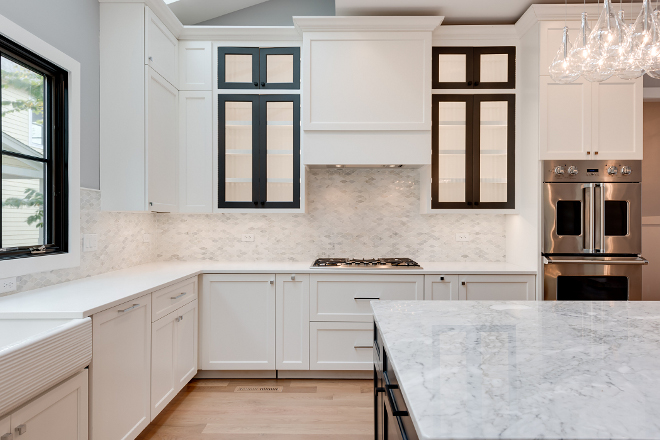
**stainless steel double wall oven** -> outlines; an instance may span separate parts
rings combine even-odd
[[[543,161],[544,184],[543,189],[543,254],[545,258],[544,283],[544,299],[549,300],[642,300],[642,266],[647,263],[641,256],[641,161],[610,161],[588,160],[584,161]]]

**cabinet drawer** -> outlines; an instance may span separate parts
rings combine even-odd
[[[310,370],[371,370],[373,366],[373,323],[318,322],[310,322]]]
[[[342,321],[373,322],[370,304],[370,300],[423,300],[423,275],[312,275],[310,279],[310,321]]]
[[[197,277],[194,277],[169,287],[152,292],[152,322],[154,322],[175,310],[185,304],[197,298]]]

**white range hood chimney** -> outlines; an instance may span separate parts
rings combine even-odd
[[[443,17],[433,16],[395,17],[391,16],[353,17],[294,17],[294,25],[303,34],[302,134],[303,163],[308,166],[361,166],[366,167],[397,166],[416,167],[431,164],[431,40],[433,30],[442,23]]]

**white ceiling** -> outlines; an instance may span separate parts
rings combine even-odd
[[[184,25],[192,25],[204,21],[242,9],[267,1],[268,0],[175,0],[168,4],[169,7]]]
[[[514,24],[531,4],[562,4],[563,0],[335,0],[336,15],[441,15],[446,17],[442,24]],[[191,25],[215,18],[242,9],[262,3],[268,0],[165,0],[172,2],[168,5],[184,25]],[[568,0],[568,3],[582,4],[584,0]],[[596,3],[597,0],[587,0],[587,3]],[[630,0],[624,0],[628,5]],[[642,0],[633,0],[638,3]],[[612,0],[615,4],[619,1]]]
[[[442,24],[514,24],[527,9],[533,4],[564,4],[564,0],[335,0],[336,15],[440,15],[445,17]],[[568,0],[569,4],[582,4],[584,0]],[[596,3],[596,0],[586,0],[586,3]],[[624,4],[629,4],[631,0],[623,0]],[[618,0],[611,0],[618,5]],[[633,0],[637,3],[642,0]]]

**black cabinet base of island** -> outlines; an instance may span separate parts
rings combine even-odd
[[[419,440],[402,394],[398,384],[398,380],[388,359],[381,334],[374,323],[374,346],[373,350],[374,364],[374,406],[375,440]]]

